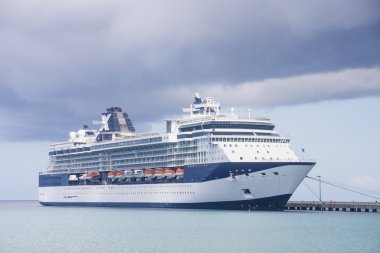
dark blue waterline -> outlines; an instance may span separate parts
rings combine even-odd
[[[146,203],[134,202],[41,202],[39,203],[45,206],[75,206],[98,207],[122,207],[145,208],[168,208],[191,209],[209,209],[232,210],[263,210],[280,211],[284,210],[285,205],[291,196],[291,194],[287,194],[285,195],[281,195],[270,197],[250,200],[234,201],[213,202],[191,203],[152,203],[144,202]]]

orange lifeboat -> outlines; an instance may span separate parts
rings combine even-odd
[[[124,172],[122,171],[118,171],[116,172],[115,173],[115,179],[123,179],[124,177]]]
[[[145,170],[145,177],[150,178],[152,178],[154,175],[155,171],[153,170]]]
[[[100,178],[100,174],[96,172],[92,172],[90,173],[86,173],[83,178],[86,180],[93,180],[98,179]]]
[[[176,172],[175,173],[176,176],[179,177],[183,177],[184,172],[184,168],[177,168]]]
[[[111,179],[115,179],[116,175],[116,172],[110,171],[108,174],[108,178]]]
[[[169,179],[169,178],[173,178],[175,175],[175,170],[170,168],[166,168],[164,171],[164,176]]]
[[[164,176],[164,171],[160,169],[158,169],[154,171],[154,177],[158,179],[162,179]]]

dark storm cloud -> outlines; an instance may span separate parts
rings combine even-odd
[[[119,105],[126,108],[137,125],[146,126],[146,123],[158,120],[167,115],[179,113],[179,107],[189,105],[193,91],[217,93],[224,102],[231,102],[219,89],[234,90],[238,93],[247,90],[268,95],[277,84],[271,86],[269,79],[276,79],[279,83],[290,78],[298,82],[296,87],[285,81],[290,88],[301,87],[303,78],[296,77],[306,75],[317,80],[306,79],[319,88],[322,73],[336,71],[336,75],[327,74],[329,80],[348,80],[342,73],[362,79],[354,83],[358,86],[367,79],[377,77],[377,68],[380,64],[380,26],[379,5],[376,1],[289,1],[285,4],[277,1],[209,1],[79,1],[49,2],[37,1],[1,1],[0,9],[0,117],[8,119],[0,124],[7,134],[1,134],[0,139],[62,139],[62,134],[79,127],[93,119],[108,106]],[[284,104],[297,104],[324,100],[368,96],[378,84],[371,79],[369,89],[342,85],[338,91],[320,92],[315,96],[289,96],[283,99],[273,96],[265,101],[257,100],[257,106],[272,106]],[[240,100],[250,102],[248,98]]]

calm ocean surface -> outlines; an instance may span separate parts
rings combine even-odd
[[[35,201],[0,201],[0,252],[145,252],[215,252],[219,253],[228,252],[269,252],[380,252],[380,214],[372,213],[305,212],[266,212],[183,210],[159,209],[98,208],[64,207],[42,207]]]

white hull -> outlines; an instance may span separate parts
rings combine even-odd
[[[230,177],[226,178],[197,183],[179,183],[145,184],[121,185],[89,185],[67,186],[43,187],[39,187],[39,201],[42,203],[66,204],[85,203],[200,203],[217,202],[240,201],[273,197],[283,195],[291,195],[308,173],[312,169],[313,165],[288,165],[277,167],[245,175],[240,175],[233,178]],[[249,189],[250,193],[244,193],[242,189]]]

